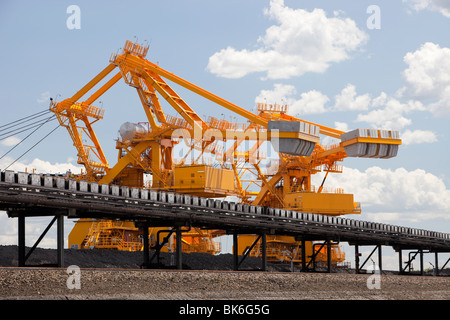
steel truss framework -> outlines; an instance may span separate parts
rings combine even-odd
[[[50,109],[70,134],[78,153],[78,163],[84,165],[86,172],[79,176],[83,179],[105,183],[127,184],[120,181],[130,167],[136,171],[144,171],[153,175],[152,187],[162,190],[174,190],[173,169],[176,159],[172,159],[173,148],[178,142],[173,134],[180,131],[187,132],[192,139],[189,153],[194,149],[213,155],[220,166],[232,166],[237,184],[232,192],[245,203],[285,208],[297,206],[288,194],[300,192],[322,194],[327,193],[323,186],[329,172],[342,172],[342,166],[338,163],[348,156],[357,156],[345,153],[353,147],[368,147],[378,149],[398,148],[402,141],[387,131],[383,133],[376,130],[369,135],[349,136],[342,141],[345,132],[288,115],[286,105],[257,104],[257,115],[222,98],[162,68],[146,59],[148,47],[127,41],[121,52],[112,54],[107,66],[71,97],[61,101],[53,101]],[[92,105],[121,79],[137,91],[148,122],[148,133],[133,136],[129,141],[118,141],[119,161],[110,167],[92,125],[103,118],[104,109]],[[203,120],[171,86],[168,81],[184,88],[245,119],[248,123],[233,123],[211,117]],[[261,170],[260,148],[266,140],[275,143],[291,140],[301,141],[309,152],[277,151],[282,171],[266,173]],[[356,204],[350,208],[328,208],[330,216],[361,212],[360,207]],[[311,183],[311,176],[321,171],[326,172],[322,184],[317,190]],[[337,145],[321,146],[319,134],[341,140]],[[163,109],[163,100],[182,118],[166,115]],[[224,152],[220,152],[219,137],[233,144]],[[245,185],[242,176],[244,172],[252,175],[252,183]],[[300,131],[283,127],[290,122],[300,124]],[[253,147],[245,148],[245,140],[254,142]],[[278,129],[278,122],[283,122],[282,128]],[[337,197],[344,197],[336,189]],[[260,191],[250,190],[250,185]],[[161,144],[162,139],[168,144]],[[238,151],[242,146],[245,151]]]
[[[348,157],[392,158],[396,155],[401,142],[398,132],[392,130],[360,129],[346,132],[288,115],[288,105],[257,103],[255,112],[251,112],[204,89],[174,74],[147,60],[148,47],[127,40],[122,49],[110,56],[109,64],[72,96],[60,101],[52,101],[50,108],[62,126],[67,129],[77,151],[78,163],[85,167],[76,180],[132,187],[148,187],[143,178],[151,175],[151,187],[157,191],[175,192],[206,197],[236,196],[242,204],[249,205],[282,208],[277,214],[289,209],[336,216],[361,213],[360,204],[354,200],[352,194],[345,194],[342,188],[331,189],[324,186],[329,173],[341,173],[344,167],[339,163]],[[145,121],[128,128],[124,127],[116,145],[118,152],[118,161],[110,166],[94,130],[94,125],[103,118],[105,110],[94,105],[99,99],[121,80],[137,92],[145,114]],[[175,91],[177,87],[206,99],[214,107],[224,108],[233,115],[243,119],[246,123],[236,123],[211,116],[202,118],[195,110],[196,105],[190,105]],[[334,138],[334,145],[320,145],[321,136]],[[312,177],[324,172],[320,186],[314,186]],[[175,150],[187,146],[184,156],[175,157]],[[214,231],[208,230],[204,235],[210,238]],[[268,247],[272,247],[273,243],[269,234]],[[173,116],[165,112],[176,112]]]

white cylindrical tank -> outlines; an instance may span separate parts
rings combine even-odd
[[[135,134],[146,134],[147,132],[146,128],[142,125],[129,122],[125,122],[120,126],[119,133],[123,141],[124,140],[128,140],[132,139]]]

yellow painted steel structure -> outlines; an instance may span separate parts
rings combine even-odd
[[[136,251],[141,250],[142,244],[139,229],[134,226],[134,223],[127,221],[99,220],[84,219],[79,219],[69,235],[69,247],[73,249],[115,249],[123,251]]]
[[[77,221],[69,236],[69,248],[74,249],[108,249],[124,251],[143,251],[142,231],[135,227],[134,223],[130,221],[108,220],[97,220],[84,218]],[[221,245],[213,240],[213,234],[203,230],[195,229],[191,231],[183,232],[183,237],[182,241],[183,251],[188,253],[193,252],[202,252],[212,254],[220,253]],[[156,247],[158,239],[157,233],[162,230],[167,230],[167,228],[149,228],[149,246]],[[161,248],[160,252],[175,252],[176,248],[173,239],[169,238],[169,242]]]
[[[277,236],[269,236],[266,243],[266,253],[267,261],[276,262],[301,264],[302,260],[301,247],[302,243],[299,241],[293,241],[292,237],[286,236]],[[305,257],[307,257],[306,263],[310,263],[310,258],[315,254],[315,262],[319,264],[327,261],[327,246],[317,246],[315,247],[313,242],[307,241],[305,243]],[[338,244],[331,244],[331,257],[332,265],[336,266],[343,265],[345,258],[345,253],[341,251]],[[238,243],[238,252],[242,253],[250,249],[252,245],[257,238],[255,235],[240,235]],[[259,241],[248,254],[253,257],[262,257],[262,246]]]
[[[173,189],[179,193],[188,193],[202,197],[206,196],[219,197],[224,197],[229,194],[234,195],[235,188],[234,177],[234,172],[231,170],[216,168],[205,165],[186,165],[184,166],[176,166],[174,169],[174,182]]]
[[[401,142],[396,133],[388,130],[358,129],[354,132],[345,132],[288,115],[288,105],[257,103],[255,114],[199,87],[145,59],[149,47],[127,41],[121,53],[112,54],[108,65],[88,83],[71,97],[59,102],[53,101],[50,107],[57,117],[61,125],[67,129],[78,153],[78,163],[85,167],[85,172],[78,178],[109,184],[114,184],[191,194],[206,197],[234,196],[243,203],[331,215],[359,214],[362,210],[351,194],[344,193],[342,189],[329,190],[323,186],[329,173],[341,173],[344,167],[339,163],[349,156],[384,158],[394,157]],[[117,139],[118,162],[110,167],[92,126],[103,118],[105,110],[92,105],[106,92],[121,79],[136,90],[146,116],[146,121],[140,124],[146,129],[131,132],[129,137]],[[206,119],[200,117],[188,103],[168,84],[167,80],[207,99],[212,102],[245,119],[247,123],[235,123],[210,116]],[[70,244],[81,244],[95,228],[97,239],[101,238],[100,233],[133,235],[130,239],[140,239],[134,226],[101,225],[93,223],[86,229],[86,222],[79,222],[72,232]],[[212,242],[212,238],[222,233],[211,231],[207,233],[196,230],[183,234],[184,243],[193,250],[217,253],[216,246]],[[268,143],[273,144],[277,157],[271,161],[276,166],[264,166],[265,155],[262,149]],[[174,158],[174,149],[184,144],[188,149],[182,158]],[[312,185],[312,177],[320,172],[324,173],[320,187]],[[321,136],[334,138],[336,143],[332,145],[320,145]],[[178,116],[170,115],[163,111],[162,99]],[[268,237],[269,249],[279,245],[275,238]],[[298,242],[291,238],[282,242],[297,246]],[[144,178],[146,174],[151,176],[151,182],[147,186]],[[211,244],[206,250],[203,239]],[[208,155],[213,164],[203,159]]]

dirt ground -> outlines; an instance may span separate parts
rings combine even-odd
[[[200,254],[183,254],[184,267],[191,270],[155,270],[138,269],[143,258],[140,252],[135,253],[125,252],[65,250],[65,268],[51,268],[33,267],[17,268],[17,246],[0,246],[0,299],[88,300],[109,299],[134,300],[229,300],[298,300],[302,299],[321,300],[450,300],[450,277],[381,275],[338,273],[311,273],[287,272],[287,266],[268,265],[269,272],[253,271],[230,272],[232,265],[232,255],[213,256]],[[54,263],[56,259],[55,249],[37,249],[26,263],[31,264]],[[250,258],[242,268],[253,269],[260,267],[260,260]],[[75,273],[68,273],[66,268],[71,265],[80,266],[79,283]],[[162,260],[170,264],[170,255],[165,255]]]
[[[382,275],[377,288],[369,289],[366,282],[374,283],[369,275],[265,272],[189,271],[132,270],[80,269],[79,289],[76,288],[66,269],[19,268],[0,268],[0,299],[44,299],[55,300],[64,299],[85,300],[105,299],[174,300],[205,300],[209,299],[256,300],[296,300],[301,299],[324,300],[389,300],[393,299],[410,300],[450,300],[450,277],[429,277]]]

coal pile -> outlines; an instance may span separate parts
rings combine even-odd
[[[140,269],[143,262],[143,252],[131,252],[112,250],[103,250],[99,249],[89,250],[64,249],[64,266],[76,265],[82,268],[111,268]],[[204,253],[183,253],[182,257],[183,269],[188,270],[233,270],[233,254],[226,254],[212,255]],[[36,248],[35,250],[26,261],[26,266],[48,266],[55,265],[57,260],[57,253],[55,249],[50,249]],[[18,267],[18,246],[0,246],[0,267]],[[160,255],[159,265],[155,256],[150,267],[151,268],[175,268],[175,254],[162,252]],[[261,260],[256,258],[247,257],[240,266],[238,270],[256,270],[261,269]],[[290,271],[289,265],[283,265],[267,263],[267,271]],[[152,258],[154,252],[150,252],[150,258]],[[26,253],[30,250],[27,246]],[[243,259],[240,255],[239,260]]]

